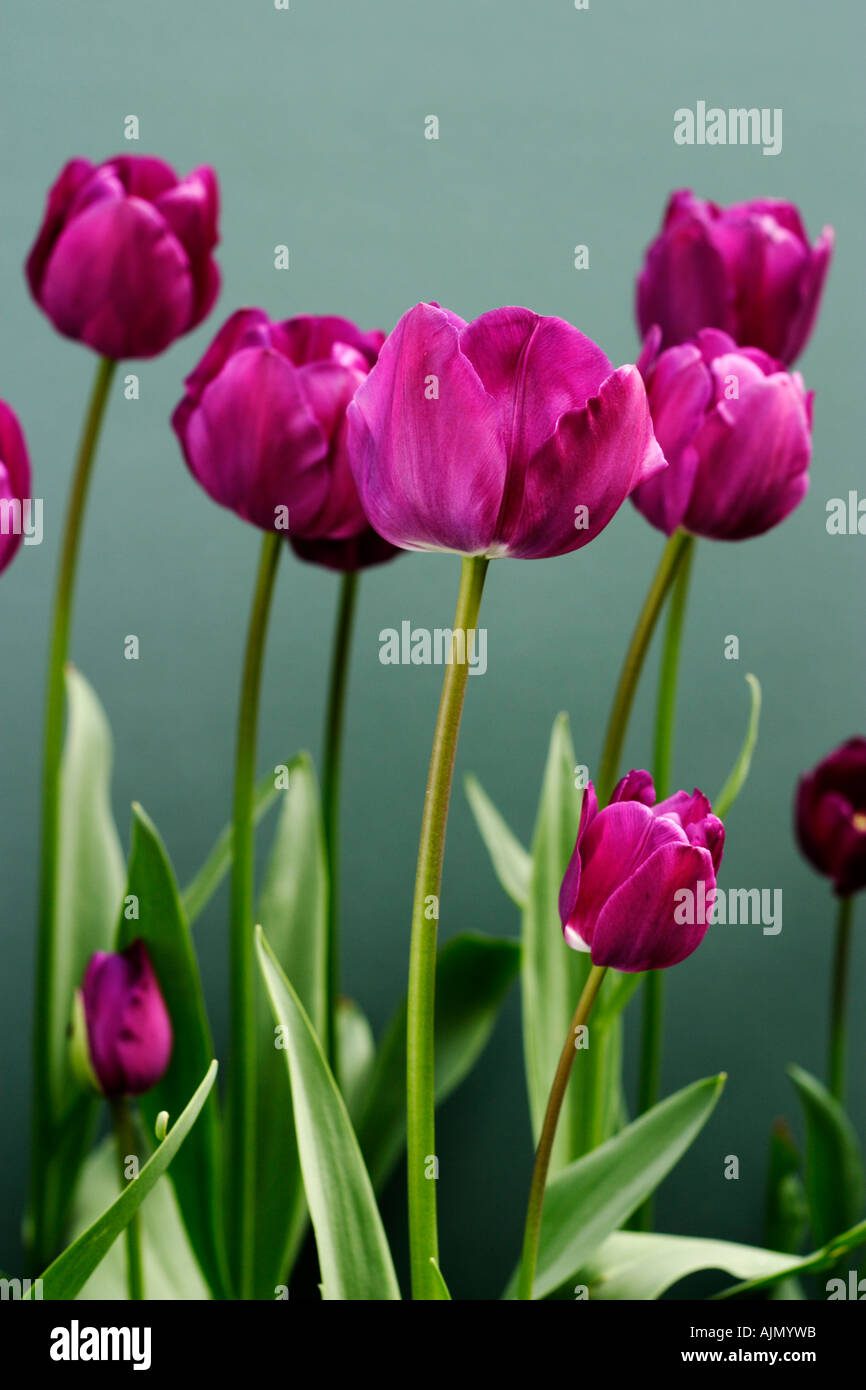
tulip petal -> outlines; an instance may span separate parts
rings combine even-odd
[[[31,473],[28,452],[23,433],[16,415],[8,405],[0,400],[0,573],[10,564],[23,541],[23,527],[15,527],[15,503],[23,506],[24,501],[30,499],[31,489]]]
[[[583,409],[567,413],[559,421],[555,434],[534,456],[528,468],[521,511],[509,533],[499,538],[500,553],[523,558],[535,558],[565,554],[588,543],[605,528],[621,505],[636,486],[667,466],[654,434],[643,380],[635,367],[629,365],[612,373]],[[587,527],[576,525],[585,519],[580,507],[586,507]]]
[[[491,545],[506,481],[506,456],[498,406],[485,390],[474,367],[459,347],[460,320],[430,304],[419,304],[402,318],[383,346],[377,364],[359,388],[348,411],[350,460],[362,505],[374,529],[394,544],[407,549],[450,550],[466,554],[485,554]]]
[[[193,306],[193,285],[189,259],[180,243],[151,204],[132,198],[117,202],[102,200],[75,218],[62,230],[45,267],[40,290],[40,303],[59,330],[111,358],[148,357],[161,352],[188,326]]]
[[[625,801],[610,806],[599,812],[590,825],[580,847],[582,869],[576,905],[567,924],[594,948],[596,922],[610,897],[627,878],[637,871],[643,861],[660,848],[669,844],[687,845],[688,841],[681,827],[672,818],[656,818],[652,809],[637,801]]]
[[[686,844],[671,842],[656,850],[642,863],[637,871],[617,888],[603,905],[596,920],[592,943],[592,959],[594,964],[631,972],[668,968],[681,962],[697,948],[706,933],[707,921],[682,924],[675,921],[674,915],[678,905],[675,895],[685,889],[694,892],[701,881],[705,882],[708,904],[712,902],[711,891],[715,889],[715,876],[710,855],[707,850]]]
[[[667,347],[692,337],[702,328],[713,326],[734,332],[733,298],[726,280],[724,261],[704,214],[689,210],[675,217],[648,251],[637,285],[637,316],[642,337],[655,324],[661,328],[663,346]]]
[[[219,191],[215,175],[211,168],[203,165],[155,199],[155,205],[187,253],[190,261],[194,286],[194,306],[188,327],[192,328],[208,314],[216,298],[220,282],[219,271],[210,254],[218,242]]]

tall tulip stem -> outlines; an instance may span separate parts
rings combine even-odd
[[[839,899],[831,993],[828,1074],[829,1088],[835,1099],[844,1107],[845,1101],[845,1076],[846,1054],[848,971],[850,952],[854,896],[850,894]]]
[[[111,1104],[115,1135],[120,1187],[122,1193],[126,1184],[136,1173],[127,1173],[127,1165],[130,1158],[137,1159],[134,1117],[129,1099],[121,1096]],[[140,1301],[144,1298],[140,1216],[137,1211],[126,1225],[125,1242],[127,1261],[127,1278],[128,1296],[131,1301]]]
[[[434,1301],[442,1297],[442,1282],[437,1276],[438,1256],[435,1137],[434,1042],[435,982],[438,914],[447,819],[459,731],[469,669],[469,633],[476,628],[488,562],[485,557],[464,557],[453,629],[452,647],[445,670],[428,775],[420,839],[413,906],[408,995],[407,1038],[407,1142],[410,1251],[413,1299]],[[465,645],[463,661],[453,659],[461,632]]]
[[[332,1071],[337,1078],[339,1067],[337,1021],[337,1006],[340,978],[339,883],[340,777],[345,705],[352,631],[358,591],[359,575],[357,571],[349,571],[342,576],[332,656],[326,723],[323,769],[323,814],[329,886],[327,956],[328,998],[326,1050]]]
[[[608,967],[592,966],[579,1000],[559,1061],[550,1093],[536,1154],[528,1201],[517,1293],[517,1300],[531,1300],[537,1262],[545,1190],[551,1155],[558,1122],[577,1047],[576,1033],[588,1020]]]
[[[688,534],[679,529],[667,542],[631,638],[621,672],[609,719],[597,780],[599,806],[606,805],[617,780],[621,755],[633,703],[642,669],[654,631],[668,593],[691,540]]]
[[[657,800],[663,800],[670,793],[674,739],[677,691],[683,628],[694,550],[695,537],[686,534],[673,584],[660,669],[657,701],[653,774]],[[641,1041],[638,1080],[638,1113],[643,1114],[657,1103],[660,1096],[664,1017],[664,971],[651,971],[646,974],[643,985]],[[630,1224],[633,1229],[651,1230],[653,1217],[653,1199],[648,1197],[635,1214]]]
[[[116,362],[106,358],[99,360],[81,437],[62,533],[61,553],[57,574],[49,653],[44,720],[41,815],[41,858],[35,984],[31,1181],[32,1255],[39,1268],[49,1261],[61,1232],[63,1212],[57,1209],[58,1199],[47,1190],[51,1180],[46,1175],[55,1146],[55,1107],[59,1098],[52,1094],[52,1006],[56,961],[56,904],[58,871],[60,782],[64,721],[64,681],[71,626],[79,549],[96,451]]]
[[[228,1212],[235,1238],[236,1284],[241,1298],[250,1298],[254,1274],[256,1145],[255,1139],[256,1075],[254,944],[254,829],[253,812],[259,699],[267,628],[278,561],[283,541],[277,532],[267,532],[264,537],[249,623],[238,718],[235,771],[230,946],[231,987],[228,1150],[229,1198]]]

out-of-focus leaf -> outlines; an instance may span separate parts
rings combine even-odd
[[[806,1190],[813,1238],[820,1244],[824,1244],[862,1218],[864,1211],[864,1181],[863,1162],[856,1133],[843,1109],[822,1083],[799,1067],[790,1066],[788,1073],[798,1092],[804,1109],[806,1128]]]
[[[609,1236],[587,1261],[575,1277],[575,1284],[587,1286],[589,1300],[622,1301],[654,1300],[685,1277],[702,1270],[721,1270],[739,1279],[781,1276],[791,1271],[792,1255],[724,1241],[625,1231],[619,1231]]]
[[[346,1102],[350,1116],[355,1123],[365,1104],[375,1063],[376,1048],[371,1026],[366,1016],[354,1000],[340,998],[337,1007],[338,1054],[340,1077],[340,1089]]]
[[[475,777],[470,774],[465,778],[465,790],[476,824],[487,849],[496,875],[505,892],[520,909],[524,910],[528,902],[531,870],[531,857],[520,843]]]

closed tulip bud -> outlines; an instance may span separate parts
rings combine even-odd
[[[396,552],[373,532],[363,510],[348,463],[346,447],[346,410],[359,384],[366,378],[385,336],[378,332],[364,333],[348,320],[336,317],[301,317],[275,324],[259,309],[242,309],[229,318],[186,383],[186,393],[171,418],[189,469],[212,499],[264,530],[283,531],[301,556],[338,570],[357,569],[389,558]]]
[[[646,771],[632,771],[616,786],[609,805],[600,811],[592,782],[584,793],[577,842],[560,890],[559,910],[567,943],[574,948],[590,952],[593,964],[633,973],[676,966],[696,949],[706,932],[706,913],[688,912],[675,916],[686,892],[711,906],[714,901],[717,875],[723,854],[724,828],[703,793],[679,791],[656,805],[653,781]],[[697,894],[702,882],[704,897]]]
[[[466,555],[536,558],[560,555],[584,546],[605,527],[633,488],[666,465],[653,436],[644,385],[635,366],[614,370],[602,350],[570,324],[520,308],[500,308],[469,323],[435,304],[419,304],[404,315],[385,343],[375,367],[357,393],[348,411],[350,460],[364,508],[377,532],[405,549],[454,551]]]
[[[648,249],[637,285],[637,318],[642,336],[656,323],[661,327],[664,348],[692,338],[703,328],[716,327],[730,334],[738,343],[757,347],[788,366],[803,351],[814,324],[832,254],[834,233],[826,226],[814,246],[810,245],[798,208],[781,200],[761,199],[722,208],[683,189],[671,195],[660,234]]]
[[[209,313],[219,290],[220,274],[211,254],[217,243],[218,189],[214,170],[202,166],[181,180],[169,165],[153,157],[123,155],[95,166],[85,159],[75,158],[65,166],[49,193],[43,222],[25,268],[33,297],[60,332],[111,359],[151,357],[165,350],[176,338],[194,328]]]
[[[173,1041],[171,1021],[144,943],[138,939],[120,954],[96,952],[89,961],[76,1007],[77,1023],[73,1027],[73,1053],[78,1059],[76,1069],[81,1077],[91,1073],[100,1091],[109,1099],[146,1092],[160,1081],[167,1069],[171,1057]]]
[[[0,573],[10,564],[22,542],[24,517],[24,503],[30,499],[31,473],[27,447],[17,416],[9,406],[0,400]]]
[[[806,393],[800,374],[792,374],[757,348],[738,348],[727,334],[710,328],[699,332],[695,341],[670,348],[656,356],[660,336],[658,328],[650,332],[639,364],[645,378],[655,434],[670,467],[636,490],[631,500],[649,522],[669,535],[679,527],[710,539],[739,540],[762,534],[783,520],[801,501],[807,490],[811,451],[812,393]]]
[[[803,853],[818,871],[830,878],[838,895],[847,896],[866,887],[866,738],[855,737],[843,744],[800,779],[796,794],[795,819],[797,836]]]

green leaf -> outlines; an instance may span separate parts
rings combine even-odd
[[[469,1073],[493,1032],[498,1012],[519,968],[520,948],[517,942],[466,932],[447,942],[438,952],[436,976],[435,1060],[436,1102],[441,1103]],[[404,1146],[406,1127],[406,1004],[405,1000],[386,1030],[379,1047],[367,1100],[357,1129],[367,1165],[377,1190],[386,1181]]]
[[[322,1297],[326,1300],[371,1301],[400,1299],[400,1292],[373,1190],[348,1113],[310,1020],[259,928],[257,932],[258,957],[276,1022],[282,1031],[283,1052],[291,1083],[295,1128],[306,1195],[315,1234],[322,1282]]]
[[[140,1206],[166,1171],[192,1128],[212,1088],[217,1072],[217,1063],[214,1059],[197,1089],[157,1150],[135,1178],[98,1219],[52,1263],[41,1277],[42,1284],[41,1297],[46,1300],[69,1300],[75,1298]]]
[[[372,1030],[368,1019],[355,1001],[347,998],[339,998],[337,1005],[338,1053],[340,1077],[340,1089],[354,1123],[364,1108],[375,1064],[376,1049]]]
[[[828,1090],[813,1076],[796,1066],[789,1066],[788,1073],[798,1092],[804,1109],[807,1141],[805,1181],[813,1239],[822,1245],[862,1218],[864,1210],[864,1181],[863,1162],[856,1133],[845,1112]]]
[[[41,1081],[49,1090],[55,1132],[49,1153],[40,1154],[40,1175],[48,1195],[46,1204],[58,1243],[63,1233],[64,1219],[80,1167],[91,1144],[99,1108],[98,1101],[82,1090],[72,1071],[67,1032],[71,1020],[75,989],[79,988],[91,953],[110,950],[125,877],[123,855],[111,810],[110,785],[113,752],[110,730],[103,709],[91,687],[80,673],[69,665],[66,670],[68,721],[60,777],[59,835],[54,930],[54,966],[50,1012],[49,1075]]]
[[[166,1175],[158,1181],[140,1210],[144,1294],[147,1300],[207,1300],[211,1296],[189,1243],[170,1178]],[[71,1239],[75,1239],[86,1231],[118,1194],[119,1184],[114,1140],[109,1137],[90,1154],[82,1170],[73,1205]],[[78,1294],[79,1299],[97,1301],[128,1300],[127,1260],[125,1242],[117,1239]]]
[[[761,686],[755,675],[747,674],[745,678],[749,685],[751,701],[749,719],[745,739],[737,759],[724,786],[713,804],[714,813],[721,819],[725,818],[742,789],[748,776],[758,735],[761,706]]]
[[[157,830],[140,806],[134,803],[130,865],[125,902],[117,929],[117,949],[123,949],[138,937],[144,940],[172,1021],[174,1041],[170,1066],[159,1084],[140,1098],[140,1108],[151,1127],[162,1109],[172,1117],[178,1113],[214,1054],[192,939],[182,909],[171,864]],[[226,1296],[228,1283],[223,1240],[220,1177],[220,1127],[216,1092],[208,1098],[199,1124],[172,1170],[172,1179],[188,1234],[205,1276],[216,1297]],[[137,917],[127,918],[126,912],[132,910],[131,897],[137,900]]]
[[[608,972],[593,1011],[593,1020],[596,1026],[600,1024],[605,1027],[622,1013],[634,994],[645,978],[641,972],[619,972],[612,969]]]
[[[181,894],[181,900],[187,922],[192,925],[208,903],[230,869],[233,857],[233,827],[231,823],[224,827],[206,861]],[[253,806],[253,822],[256,827],[280,795],[280,791],[275,784],[275,774],[269,770],[262,778],[256,787]],[[290,774],[298,759],[287,765]]]
[[[318,1036],[324,1033],[326,1004],[327,876],[320,804],[314,767],[308,754],[302,753],[293,760],[261,893],[257,918],[283,971],[291,981]],[[274,1047],[274,1021],[263,982],[257,980],[257,1127],[256,1156],[255,1295],[272,1299],[275,1285],[285,1282],[306,1228],[306,1208],[292,1112],[292,1093],[283,1057]]]
[[[730,1287],[712,1297],[716,1300],[725,1300],[777,1287],[779,1283],[806,1273],[816,1274],[833,1270],[842,1260],[866,1241],[866,1222],[860,1222],[811,1254],[795,1260],[790,1256],[786,1256],[790,1262],[784,1270],[748,1277],[741,1283]]]
[[[490,856],[494,871],[505,892],[521,910],[525,909],[529,898],[531,867],[531,858],[506,823],[475,777],[470,774],[465,779],[465,790],[476,824]]]
[[[780,1119],[773,1126],[770,1139],[764,1233],[767,1246],[771,1249],[796,1253],[800,1247],[807,1225],[808,1209],[802,1183],[799,1176],[801,1160],[794,1139],[786,1123]]]
[[[438,1264],[434,1257],[430,1256],[430,1262],[434,1269],[436,1283],[438,1287],[438,1291],[439,1301],[451,1301],[451,1296]]]
[[[721,1270],[739,1279],[782,1277],[790,1272],[792,1263],[791,1255],[725,1241],[633,1232],[615,1232],[603,1242],[574,1277],[575,1285],[586,1285],[590,1300],[617,1301],[653,1300],[687,1276],[702,1270]]]
[[[694,1083],[660,1103],[601,1146],[570,1165],[548,1183],[545,1195],[534,1296],[540,1300],[571,1280],[598,1247],[652,1193],[693,1142],[713,1110],[725,1082],[724,1074]],[[516,1273],[504,1296],[514,1297]]]

